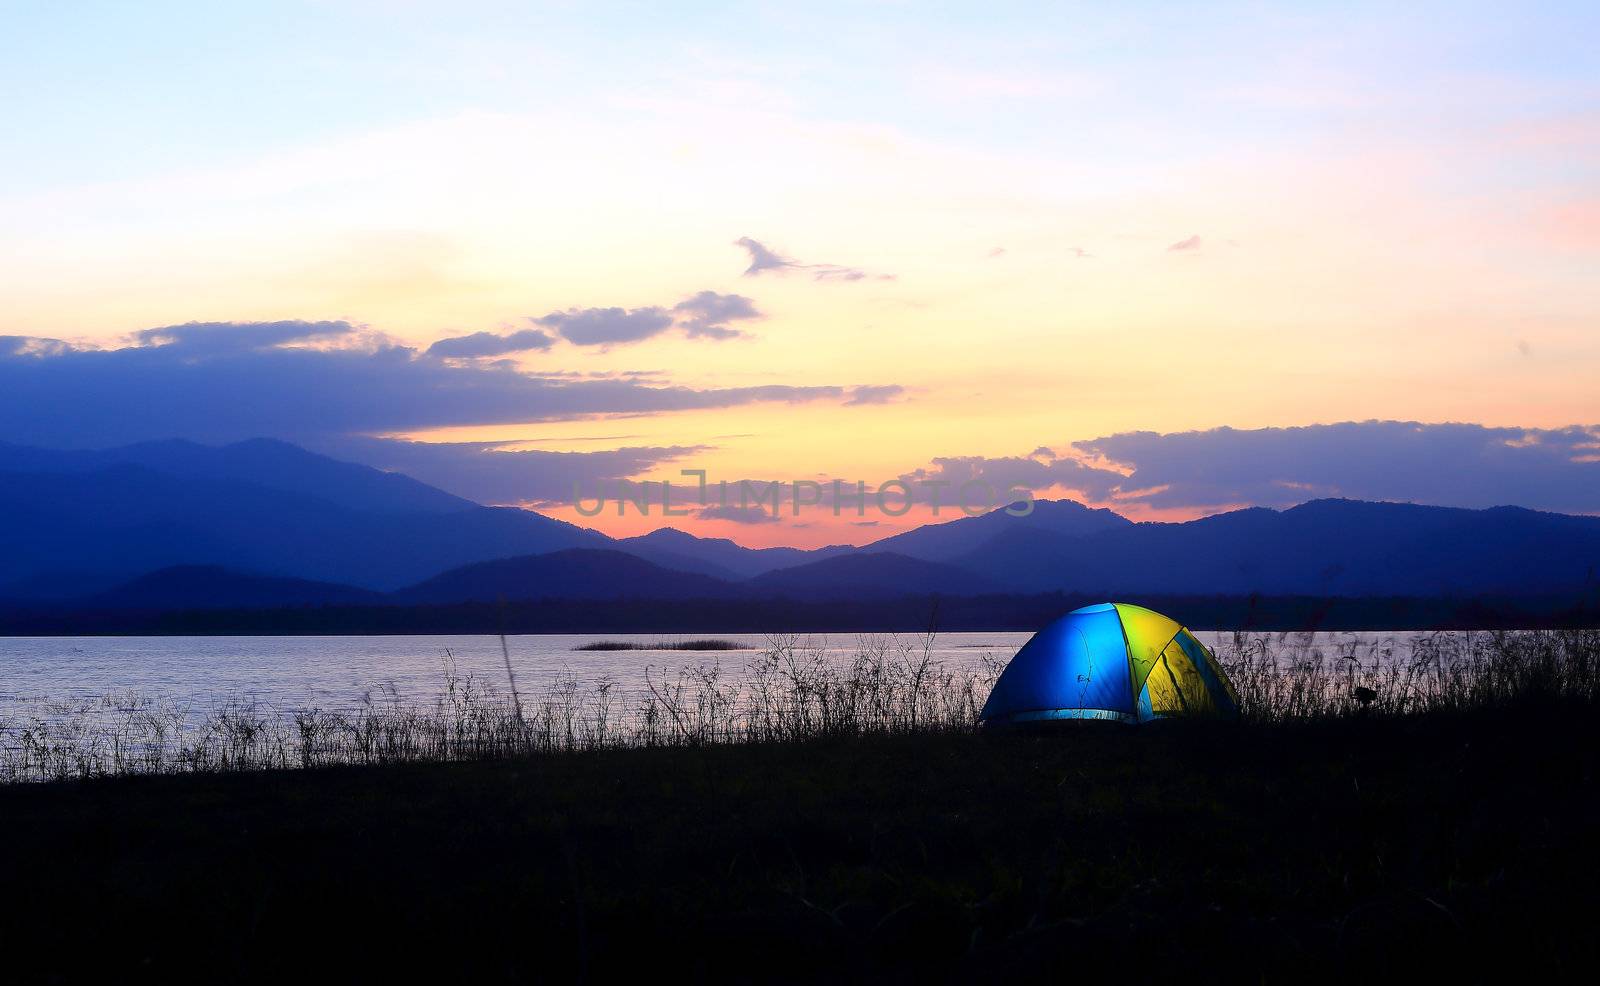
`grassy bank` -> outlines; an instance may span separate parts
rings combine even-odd
[[[985,672],[942,669],[914,645],[866,644],[853,662],[832,665],[781,639],[729,679],[717,665],[694,665],[654,680],[640,704],[615,711],[608,693],[508,696],[464,682],[434,709],[388,708],[274,724],[242,717],[155,763],[64,737],[37,777],[82,775],[78,780],[0,785],[0,920],[15,978],[132,980],[564,980],[640,973],[660,979],[962,981],[1094,975],[1300,982],[1411,975],[1469,980],[1587,973],[1596,958],[1589,899],[1600,866],[1588,842],[1600,816],[1592,752],[1600,739],[1600,631],[1438,636],[1407,655],[1305,651],[1290,638],[1240,636],[1220,653],[1242,696],[1245,721],[1126,726],[1079,722],[1050,736],[978,735],[971,728]]]
[[[1587,973],[1596,946],[1589,927],[1597,864],[1588,840],[1600,815],[1591,755],[1600,732],[1593,705],[1542,701],[1419,716],[1143,729],[1091,723],[1054,737],[990,737],[937,732],[762,744],[598,750],[486,762],[131,778],[0,787],[0,834],[8,966],[30,979],[54,969],[70,980],[105,971],[118,979],[385,979],[428,974],[515,982],[647,970],[658,977],[757,980],[835,976],[915,981],[1115,972],[1135,977],[1300,981],[1397,974],[1407,968],[1474,981],[1513,965],[1519,975]]]
[[[853,656],[841,659],[793,635],[770,637],[761,651],[664,667],[645,665],[642,688],[621,689],[615,679],[566,677],[531,694],[517,689],[508,655],[505,678],[497,682],[457,673],[449,651],[443,651],[441,694],[432,706],[369,694],[360,707],[275,709],[234,702],[210,711],[175,708],[149,696],[117,694],[86,703],[32,703],[0,718],[0,781],[46,781],[128,774],[219,772],[496,759],[599,749],[772,743],[972,731],[988,692],[1009,654],[982,653],[953,667],[934,659],[935,637],[862,637]],[[1585,704],[1600,701],[1600,629],[1435,634],[1397,645],[1352,639],[1330,650],[1308,635],[1236,633],[1217,652],[1237,690],[1244,720],[1264,724],[1352,717],[1372,719],[1485,709],[1534,700]]]

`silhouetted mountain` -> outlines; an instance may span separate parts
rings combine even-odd
[[[246,574],[212,566],[177,566],[152,573],[83,600],[78,604],[85,609],[192,610],[215,609],[259,609],[291,606],[376,604],[385,601],[382,594],[347,586],[313,581]]]
[[[625,552],[610,550],[574,549],[538,555],[506,558],[463,566],[443,573],[392,595],[395,602],[436,604],[472,601],[554,599],[640,599],[657,600],[726,598],[742,595],[740,586],[703,575],[670,570]]]
[[[1027,517],[999,511],[920,528],[861,547],[747,549],[727,539],[700,538],[669,528],[621,541],[529,511],[478,506],[404,477],[329,459],[280,442],[259,440],[214,449],[185,442],[149,443],[101,452],[53,451],[0,444],[0,598],[18,604],[68,599],[102,606],[90,597],[136,577],[177,566],[203,566],[375,590],[415,586],[396,601],[487,599],[524,592],[563,593],[569,598],[746,598],[842,599],[853,596],[1067,592],[1137,599],[1152,594],[1249,594],[1327,596],[1522,595],[1575,593],[1596,584],[1600,561],[1600,518],[1557,515],[1510,507],[1476,510],[1338,500],[1318,500],[1287,510],[1247,509],[1184,523],[1132,523],[1116,514],[1068,501],[1037,501]],[[166,574],[146,591],[176,607],[212,606],[205,577]],[[236,607],[278,591],[312,600],[321,589],[240,585],[212,595]],[[590,548],[544,563],[526,557]]]
[[[247,483],[173,476],[142,466],[118,465],[85,472],[0,474],[0,583],[21,580],[49,572],[74,571],[131,577],[175,565],[217,565],[232,569],[385,589],[406,585],[450,567],[483,559],[611,543],[606,536],[525,510],[471,506],[464,510],[405,514],[357,510],[314,496]]]
[[[955,519],[927,525],[871,543],[862,550],[887,551],[925,560],[955,562],[1002,534],[1015,531],[1028,536],[1039,532],[1067,536],[1079,536],[1132,527],[1132,522],[1108,509],[1090,508],[1071,500],[1036,500],[1031,512],[1023,516],[1011,515],[1004,507],[976,517],[959,516]]]
[[[1323,596],[1523,594],[1574,591],[1593,583],[1600,568],[1600,518],[1578,517],[1507,508],[1476,510],[1342,500],[1318,500],[1280,512],[1256,507],[1182,523],[1147,523],[1080,537],[1017,531],[1004,532],[962,559],[967,568],[1018,591],[1075,591],[1105,594],[1170,593],[1269,593]]]
[[[617,540],[616,547],[666,567],[729,579],[749,578],[771,571],[855,551],[851,545],[836,545],[810,550],[789,547],[747,548],[725,538],[701,538],[668,526],[640,536]]]
[[[0,585],[0,603],[24,604],[28,603],[76,600],[113,588],[127,581],[127,576],[95,572],[52,570],[32,574]]]
[[[105,450],[52,450],[0,443],[0,473],[89,473],[120,465],[140,466],[172,477],[247,484],[273,490],[308,495],[355,511],[397,514],[450,513],[476,509],[479,505],[404,476],[325,457],[281,441],[262,438],[216,447],[180,440],[149,442]]]
[[[894,553],[869,551],[862,553],[843,555],[766,573],[750,581],[747,586],[758,595],[805,599],[915,596],[932,594],[953,595],[977,595],[993,589],[992,583],[968,570],[943,563],[925,561]]]

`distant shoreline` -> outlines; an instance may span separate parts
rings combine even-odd
[[[570,633],[743,634],[785,632],[1018,632],[1034,630],[1065,611],[1106,599],[1135,600],[1176,616],[1192,629],[1276,632],[1357,630],[1398,631],[1571,628],[1600,626],[1600,595],[1445,598],[1388,597],[1328,598],[1293,596],[1187,596],[1111,593],[949,597],[915,596],[838,601],[744,600],[545,600],[412,606],[330,606],[172,611],[73,611],[34,607],[0,611],[0,636],[365,636],[429,634]]]

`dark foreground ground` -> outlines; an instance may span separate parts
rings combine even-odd
[[[191,980],[520,982],[643,973],[661,979],[1063,980],[1103,971],[1140,981],[1171,978],[1242,981],[1377,980],[1411,972],[1466,981],[1589,976],[1596,958],[1600,817],[1594,765],[1600,724],[1588,707],[1541,707],[1402,722],[1355,721],[1287,727],[1133,728],[1094,723],[1048,738],[916,737],[785,746],[607,752],[498,763],[120,780],[0,789],[1,978]]]

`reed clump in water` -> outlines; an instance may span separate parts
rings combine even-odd
[[[124,774],[214,772],[351,765],[482,760],[608,748],[799,742],[827,738],[970,732],[1004,660],[984,653],[977,663],[954,668],[934,658],[934,638],[865,637],[843,662],[793,635],[775,637],[739,668],[712,662],[646,671],[643,689],[625,693],[614,678],[556,680],[538,694],[505,693],[470,674],[459,674],[447,652],[440,697],[430,705],[411,704],[392,691],[366,696],[356,709],[278,711],[234,701],[197,717],[143,696],[123,694],[80,704],[45,703],[29,717],[0,720],[0,781],[69,779]],[[1593,705],[1600,696],[1600,629],[1445,633],[1419,638],[1402,654],[1390,643],[1320,644],[1308,634],[1235,634],[1216,653],[1238,690],[1244,721],[1263,725],[1337,718],[1396,718],[1534,702]]]
[[[1523,631],[1437,632],[1413,638],[1403,653],[1393,641],[1363,642],[1355,637],[1329,647],[1309,633],[1235,634],[1216,653],[1239,693],[1243,719],[1264,723],[1356,716],[1393,717],[1487,708],[1514,703],[1551,702],[1593,703],[1600,698],[1600,628]]]

